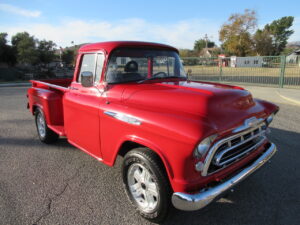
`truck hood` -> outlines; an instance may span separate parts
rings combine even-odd
[[[158,111],[162,113],[174,114],[180,116],[177,118],[187,117],[196,118],[200,121],[204,120],[217,130],[227,130],[240,125],[248,118],[253,116],[260,117],[266,117],[265,106],[259,101],[254,101],[250,93],[242,88],[233,86],[213,83],[186,81],[177,81],[157,82],[152,82],[140,84],[127,84],[123,86],[123,90],[119,100],[124,104],[131,107],[143,109],[149,111]]]

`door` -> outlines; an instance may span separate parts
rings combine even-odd
[[[72,82],[70,89],[71,90],[64,95],[64,113],[65,129],[69,142],[98,159],[101,160],[100,141],[100,122],[99,107],[102,101],[102,98],[97,88],[102,72],[104,57],[102,53],[89,53],[81,55],[81,63],[80,68],[76,82]],[[81,85],[81,81],[80,74],[83,72],[92,72],[93,74],[94,86],[86,88]]]

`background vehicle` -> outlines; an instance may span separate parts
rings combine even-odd
[[[73,79],[38,81],[32,81],[32,87],[28,90],[29,108],[36,118],[37,131],[42,142],[49,143],[54,141],[60,136],[66,136],[70,143],[109,166],[113,166],[117,155],[124,156],[122,175],[126,191],[133,204],[144,218],[157,222],[162,221],[167,215],[171,201],[176,208],[183,210],[196,210],[204,207],[259,168],[272,157],[276,150],[275,145],[269,142],[266,136],[268,127],[279,108],[271,103],[253,98],[249,92],[239,87],[221,84],[189,81],[185,74],[176,49],[166,45],[141,42],[103,42],[80,47]]]

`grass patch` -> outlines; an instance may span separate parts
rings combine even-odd
[[[235,68],[231,67],[222,67],[222,76],[247,76],[274,77],[278,77],[280,76],[281,68],[276,68],[254,67],[239,67]],[[221,73],[220,68],[216,66],[210,66],[212,67],[206,66],[198,66],[200,65],[192,66],[187,65],[186,64],[185,69],[187,72],[190,68],[192,71],[192,75],[196,76],[199,75],[199,76],[204,75],[220,75]],[[284,76],[287,77],[300,77],[300,67],[287,67],[286,69],[285,67],[285,72]]]

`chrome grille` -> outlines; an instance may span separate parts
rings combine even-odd
[[[205,162],[206,167],[204,171],[203,170],[203,175],[211,174],[239,160],[259,147],[266,139],[265,132],[266,134],[266,125],[264,122],[257,125],[256,127],[250,128],[242,132],[226,138],[221,140],[214,144]]]
[[[230,143],[226,143],[227,147],[225,149],[221,149],[218,152],[215,156],[213,162],[214,165],[218,166],[222,166],[232,162],[250,152],[262,144],[265,139],[265,137],[257,137],[257,135],[253,136],[252,136],[247,139],[242,139],[234,145],[230,147]],[[257,134],[260,135],[261,133]],[[255,137],[257,138],[252,138]]]

